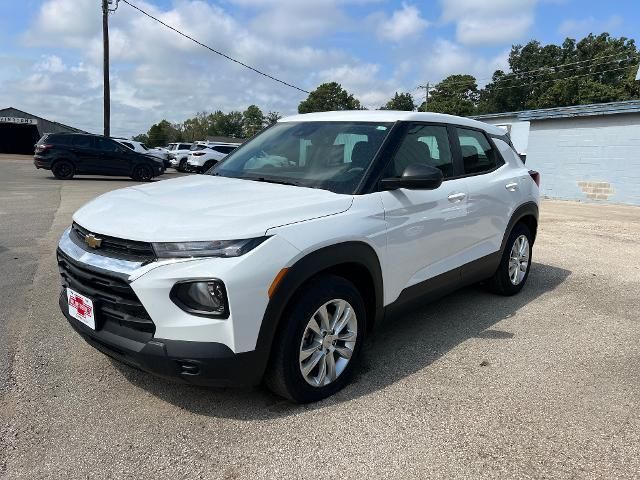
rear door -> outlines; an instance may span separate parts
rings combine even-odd
[[[388,241],[385,262],[385,281],[388,277],[389,292],[393,300],[404,289],[444,273],[453,271],[466,262],[465,252],[469,244],[466,234],[469,224],[467,212],[467,181],[459,176],[459,162],[455,162],[455,153],[450,144],[449,132],[446,125],[411,123],[406,126],[404,136],[384,173],[383,177],[400,177],[407,166],[413,163],[425,163],[438,168],[443,172],[444,180],[441,186],[434,190],[416,190],[402,189],[380,192],[385,214],[385,219],[388,224],[387,237]]]
[[[473,256],[477,259],[499,251],[508,222],[520,195],[518,170],[510,167],[505,162],[497,147],[484,131],[465,127],[456,127],[454,138],[460,148],[464,173],[469,194],[468,201],[469,216],[472,221],[467,233],[472,245]]]

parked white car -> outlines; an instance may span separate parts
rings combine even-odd
[[[146,372],[202,385],[252,385],[263,381],[277,393],[298,403],[323,399],[347,385],[360,357],[365,338],[392,307],[417,298],[431,299],[468,284],[484,281],[499,295],[516,295],[527,282],[538,224],[539,174],[526,168],[503,130],[471,119],[432,113],[381,111],[343,111],[290,116],[256,136],[203,176],[191,176],[113,191],[96,198],[74,213],[72,226],[63,233],[57,253],[63,286],[59,304],[70,325],[96,349]],[[470,318],[475,305],[467,305]]]
[[[215,165],[233,151],[240,146],[240,144],[222,143],[209,143],[205,144],[199,144],[205,146],[201,150],[193,151],[188,156],[186,167],[185,166],[186,171],[201,173],[205,172]]]
[[[136,141],[125,139],[118,138],[114,138],[117,142],[125,146],[134,151],[144,154],[153,156],[160,159],[164,161],[168,159],[168,153],[162,149],[158,148],[148,148],[144,143]]]
[[[172,167],[180,171],[184,171],[188,157],[189,153],[195,148],[195,144],[191,143],[183,142],[169,143],[166,148],[169,153],[168,157],[171,163]]]

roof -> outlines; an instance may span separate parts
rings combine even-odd
[[[339,121],[381,122],[386,123],[401,121],[413,121],[443,123],[448,123],[476,128],[480,128],[492,134],[499,135],[504,135],[504,130],[489,124],[468,118],[439,113],[427,112],[398,111],[386,110],[349,110],[347,111],[339,111],[323,112],[295,115],[283,118],[277,122],[282,123],[286,122]]]
[[[478,120],[500,118],[515,117],[523,121],[580,117],[609,115],[631,113],[640,113],[640,100],[625,101],[595,104],[580,105],[543,109],[487,114],[472,117]]]
[[[0,109],[0,117],[3,111],[11,111],[18,112],[29,117],[35,118],[39,120],[53,124],[65,129],[79,133],[89,133],[82,130],[54,121],[23,111],[14,107],[9,107]]]
[[[218,143],[236,144],[240,144],[244,142],[245,140],[246,139],[230,137],[222,136],[207,136],[206,141]]]

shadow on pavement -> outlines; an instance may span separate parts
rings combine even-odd
[[[514,337],[513,333],[490,328],[495,324],[512,316],[524,306],[558,287],[572,273],[564,269],[534,262],[528,282],[520,293],[511,297],[502,297],[489,293],[479,286],[465,288],[428,305],[416,305],[396,313],[370,335],[363,351],[363,356],[351,384],[329,399],[310,405],[295,405],[272,394],[264,388],[248,389],[215,389],[168,382],[136,370],[112,360],[112,364],[133,384],[178,407],[200,415],[247,420],[266,420],[295,414],[305,410],[316,410],[361,397],[386,387],[430,365],[458,345],[471,338],[481,338],[490,341],[507,341]],[[472,360],[478,364],[485,360],[479,358]]]

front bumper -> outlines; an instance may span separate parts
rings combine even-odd
[[[277,236],[271,239],[270,249],[267,242],[242,257],[224,259],[212,258],[140,262],[105,256],[109,252],[90,249],[67,229],[59,242],[58,260],[63,278],[63,292],[59,302],[61,310],[72,326],[91,345],[108,355],[144,371],[201,385],[254,385],[260,381],[268,359],[268,346],[258,347],[262,322],[268,303],[267,289],[282,265],[273,262],[273,250],[294,254],[293,247]],[[183,310],[170,299],[170,291],[178,281],[215,277],[224,282],[227,290],[230,314],[226,319],[197,317]],[[71,288],[94,300],[96,331],[69,316],[65,287]]]
[[[145,342],[126,338],[103,329],[93,330],[70,316],[68,310],[66,290],[63,288],[59,298],[59,305],[62,312],[72,327],[89,344],[101,352],[132,367],[161,377],[198,385],[215,386],[252,386],[260,383],[264,367],[263,358],[255,351],[236,354],[224,344],[212,342],[199,342],[172,340],[154,338]]]

